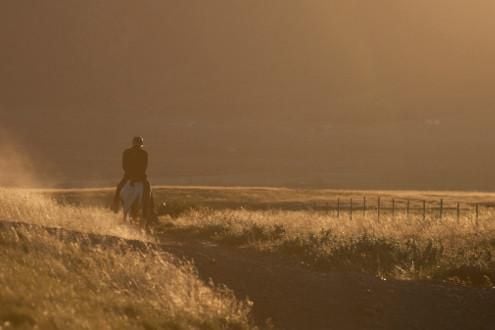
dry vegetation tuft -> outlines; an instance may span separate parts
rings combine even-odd
[[[427,217],[424,221],[422,217],[402,215],[384,216],[379,221],[373,216],[356,216],[352,219],[319,212],[305,211],[281,211],[215,210],[190,210],[176,219],[164,218],[177,230],[181,230],[227,244],[252,246],[258,249],[284,253],[297,257],[302,262],[313,268],[324,271],[337,270],[368,272],[384,278],[449,280],[466,285],[491,286],[495,283],[495,213],[488,211],[478,220],[472,217],[457,218],[448,216],[441,219],[434,217]]]

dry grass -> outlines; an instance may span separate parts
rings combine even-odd
[[[259,249],[285,253],[295,256],[308,265],[319,270],[344,270],[368,272],[384,278],[415,279],[430,279],[454,281],[468,285],[492,286],[495,281],[495,214],[487,209],[478,221],[472,217],[463,217],[458,222],[456,217],[447,216],[442,219],[430,216],[424,220],[417,216],[395,215],[382,216],[379,222],[374,216],[356,216],[352,219],[327,214],[320,212],[300,211],[205,210],[192,210],[174,219],[163,217],[177,229],[195,233],[200,236],[228,244],[253,246]]]
[[[328,206],[336,208],[338,198],[343,206],[349,206],[351,197],[356,207],[362,206],[364,196],[367,197],[368,208],[376,207],[379,196],[382,202],[382,207],[391,207],[391,200],[395,199],[398,207],[405,208],[405,200],[411,200],[411,207],[422,208],[422,200],[427,201],[427,207],[437,207],[440,200],[444,200],[444,207],[455,208],[457,202],[461,202],[462,213],[471,212],[476,203],[483,205],[491,204],[495,205],[495,193],[479,192],[431,191],[373,191],[312,189],[266,188],[246,187],[152,187],[158,211],[164,214],[169,212],[173,209],[176,214],[192,208],[207,208],[219,210],[244,208],[251,210],[267,210],[276,209],[297,211],[313,209],[326,210]],[[81,206],[94,206],[109,207],[111,202],[114,189],[110,188],[76,189],[36,190],[63,203]],[[159,206],[163,202],[167,202],[167,209],[161,210]]]
[[[97,234],[111,235],[127,239],[147,239],[143,233],[120,223],[120,219],[104,210],[60,205],[53,201],[34,194],[9,190],[0,190],[0,218],[26,222],[51,227],[61,227],[78,231],[60,238],[42,227],[3,224],[0,235],[0,327],[32,328],[85,329],[124,329],[131,328],[154,329],[158,328],[183,329],[243,329],[253,327],[249,320],[250,302],[238,302],[229,290],[200,281],[193,266],[158,251],[143,243],[144,249],[137,249],[128,241],[123,239],[113,244],[93,244],[92,239]]]
[[[39,193],[13,189],[0,189],[0,220],[12,220],[45,226],[58,227],[90,233],[105,235],[111,235],[129,239],[149,240],[152,239],[133,227],[123,223],[121,215],[116,215],[109,210],[100,207],[88,206],[83,207],[61,203]]]

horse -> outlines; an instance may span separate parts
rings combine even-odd
[[[139,219],[139,213],[143,211],[144,184],[142,181],[136,181],[128,180],[122,188],[120,192],[120,198],[122,205],[124,217],[124,221],[126,222],[129,216],[133,219]]]

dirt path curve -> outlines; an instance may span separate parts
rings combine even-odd
[[[495,289],[478,289],[457,287],[425,282],[395,281],[383,281],[368,275],[352,273],[320,273],[309,270],[290,259],[279,255],[259,253],[251,249],[233,248],[181,237],[176,234],[164,232],[160,236],[163,249],[178,256],[193,260],[202,279],[207,280],[211,279],[218,284],[224,284],[235,292],[236,296],[242,299],[248,297],[254,302],[253,313],[256,322],[262,326],[268,318],[279,329],[460,329],[495,330]]]

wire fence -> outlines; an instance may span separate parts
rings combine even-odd
[[[408,216],[413,215],[419,216],[425,219],[429,216],[437,217],[441,219],[448,215],[454,215],[458,220],[463,216],[472,216],[478,221],[481,211],[495,207],[495,203],[473,203],[446,201],[444,199],[434,200],[385,198],[381,197],[373,198],[363,197],[361,198],[338,198],[334,200],[325,202],[314,202],[312,206],[312,210],[319,211],[333,212],[336,217],[343,217],[347,216],[351,219],[357,215],[361,215],[365,216],[374,215],[379,219],[385,215],[392,215],[392,217],[399,214]]]

